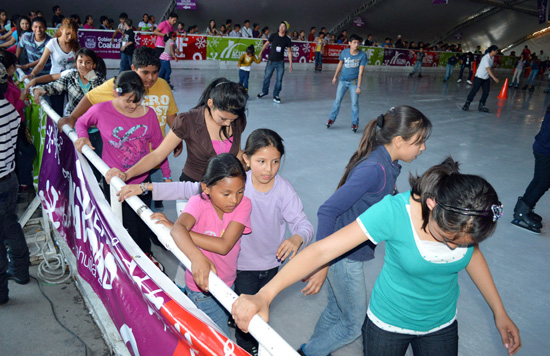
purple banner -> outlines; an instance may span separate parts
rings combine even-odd
[[[196,10],[196,0],[177,0],[176,8],[178,9],[185,10]]]
[[[77,153],[71,140],[63,133],[59,132],[56,125],[48,118],[38,189],[42,204],[51,222],[71,249],[77,260],[78,273],[89,283],[108,311],[124,342],[133,355],[224,355],[224,350],[231,349],[230,355],[248,355],[207,323],[213,323],[199,311],[164,274],[153,265],[138,247],[112,212],[100,189],[86,160]],[[178,302],[166,293],[168,289]]]
[[[409,66],[414,65],[414,59],[415,57],[414,52],[404,49],[384,48],[384,60],[383,65],[388,66]]]

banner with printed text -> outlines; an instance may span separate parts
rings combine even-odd
[[[78,272],[91,286],[108,311],[124,342],[133,355],[244,356],[249,355],[216,330],[214,326],[170,280],[152,265],[143,268],[142,264],[147,264],[151,261],[135,262],[142,253],[117,218],[110,212],[110,208],[101,191],[85,158],[76,152],[73,144],[65,134],[59,132],[52,120],[48,118],[38,191],[42,204],[53,226],[67,242],[77,260]],[[145,272],[147,268],[156,276],[154,280]],[[164,290],[171,290],[171,296]]]

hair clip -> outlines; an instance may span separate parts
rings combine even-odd
[[[215,88],[221,85],[225,84],[229,84],[231,82],[227,81],[222,81],[224,82],[221,82],[217,84],[216,84]]]
[[[122,95],[123,91],[124,90],[120,87],[116,87],[115,90],[118,94],[118,95]]]
[[[378,116],[377,121],[377,125],[380,129],[381,128],[384,126],[384,114],[382,114]]]
[[[503,205],[501,204],[494,204],[491,206],[491,210],[493,214],[493,222],[495,222],[500,218],[503,216]]]

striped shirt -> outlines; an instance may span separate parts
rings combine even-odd
[[[40,59],[44,51],[46,45],[51,37],[46,33],[44,41],[39,44],[36,42],[35,37],[33,32],[28,32],[23,34],[18,44],[18,46],[25,50],[28,59],[28,63],[31,63],[35,61]],[[50,73],[51,65],[50,59],[49,58],[42,71],[38,76],[44,75]]]
[[[18,130],[21,119],[14,107],[5,99],[0,99],[0,178],[9,175],[15,168],[15,152],[18,134]]]

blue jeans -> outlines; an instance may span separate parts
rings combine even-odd
[[[248,91],[249,80],[250,72],[245,70],[239,69],[239,84],[242,84],[244,88]]]
[[[130,55],[127,55],[121,52],[120,54],[121,56],[120,66],[120,70],[119,72],[131,70],[132,58],[134,56]]]
[[[274,97],[278,96],[282,88],[282,80],[284,73],[284,61],[279,61],[275,62],[271,61],[268,61],[265,70],[265,74],[263,84],[262,93],[268,94],[269,92],[270,81],[274,71],[276,70],[277,74],[275,86],[273,92]]]
[[[315,68],[322,66],[322,53],[316,51],[315,54]]]
[[[21,227],[16,214],[16,206],[18,197],[19,185],[15,172],[11,172],[10,174],[4,177],[0,178],[0,300],[8,298],[8,272],[17,278],[23,280],[29,278],[29,266],[30,264],[28,247]],[[8,263],[8,252],[11,260]],[[6,244],[9,248],[6,252]]]
[[[536,78],[539,72],[539,71],[537,68],[536,70],[532,70],[529,76],[525,85],[526,86],[528,86],[531,81],[533,86],[535,85]]]
[[[171,67],[170,61],[166,60],[160,60],[161,64],[160,72],[159,73],[159,77],[163,78],[167,83],[170,83],[170,78],[172,70]]]
[[[396,333],[383,330],[376,326],[368,317],[363,328],[364,352],[364,356],[404,356],[410,343],[413,350],[414,356],[438,356],[442,355],[449,356],[458,356],[458,329],[456,320],[450,325],[443,329],[424,335],[412,335]]]
[[[359,113],[358,94],[356,93],[357,85],[357,80],[344,81],[340,80],[338,86],[335,100],[332,107],[329,117],[332,121],[336,121],[340,108],[342,100],[344,95],[349,88],[350,91],[351,104],[352,116],[352,125],[359,125]]]
[[[315,327],[314,333],[302,350],[309,356],[324,356],[352,342],[361,335],[361,329],[367,313],[367,290],[363,270],[363,262],[343,258],[329,267],[327,278],[328,296],[328,304],[319,319]]]
[[[455,66],[448,64],[446,66],[446,74],[444,79],[447,80],[451,77]]]
[[[209,293],[196,292],[186,288],[186,293],[189,298],[195,305],[212,319],[228,337],[230,336],[229,325],[228,327],[229,314],[221,304]]]
[[[415,63],[413,70],[411,73],[412,74],[414,74],[418,69],[418,73],[421,74],[422,72],[422,61],[417,60]]]

